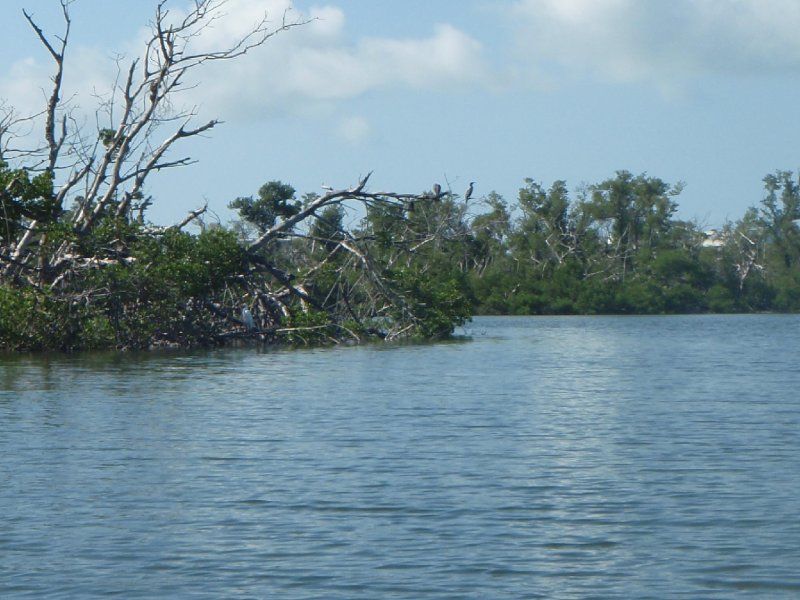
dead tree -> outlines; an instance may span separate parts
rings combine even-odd
[[[453,205],[425,218],[425,206],[440,207],[439,199],[426,192],[418,194],[368,190],[369,174],[352,187],[343,189],[327,189],[325,194],[314,199],[294,215],[279,222],[250,242],[246,247],[255,265],[268,270],[278,283],[278,287],[262,286],[256,294],[268,299],[271,306],[283,306],[283,315],[290,301],[299,299],[302,305],[320,309],[324,308],[346,320],[355,321],[360,330],[391,339],[414,331],[424,320],[419,307],[386,273],[399,264],[406,266],[414,261],[423,247],[454,240],[469,235],[466,226],[453,225],[463,221],[465,205]],[[393,252],[375,256],[375,241],[373,236],[342,230],[327,238],[311,240],[311,247],[318,242],[328,249],[327,256],[311,264],[301,273],[281,273],[268,259],[260,255],[261,251],[278,240],[289,240],[307,237],[294,231],[297,225],[319,214],[324,208],[345,203],[360,204],[363,210],[378,209],[392,210],[397,216],[392,242]],[[322,292],[324,306],[316,306],[308,291],[314,284],[318,272],[333,262],[335,256],[340,258],[336,265],[337,283]],[[407,215],[414,211],[423,216],[416,222]],[[280,313],[277,321],[267,320],[273,329],[280,323]],[[368,327],[377,320],[381,328]],[[351,301],[352,296],[359,296],[360,302]],[[392,318],[382,318],[392,313]],[[358,336],[348,331],[349,336]]]
[[[65,27],[60,37],[47,34],[26,11],[23,15],[56,65],[48,98],[42,113],[22,117],[0,104],[0,161],[18,163],[15,172],[0,164],[0,175],[11,173],[0,187],[0,212],[33,184],[27,173],[45,174],[44,181],[53,183],[46,202],[56,210],[14,217],[14,231],[0,232],[0,284],[53,292],[69,314],[74,306],[114,324],[122,315],[140,310],[148,303],[133,291],[123,298],[105,284],[89,289],[80,287],[101,269],[115,277],[115,269],[148,269],[151,264],[131,254],[136,241],[163,243],[187,224],[202,217],[206,207],[196,210],[172,228],[146,229],[142,213],[153,200],[144,196],[145,184],[154,173],[194,163],[191,157],[172,154],[181,142],[207,132],[219,124],[217,120],[198,122],[195,108],[177,109],[176,95],[191,87],[190,76],[209,62],[233,60],[260,47],[274,35],[305,23],[287,20],[287,13],[274,25],[264,16],[241,37],[222,49],[195,51],[196,41],[220,17],[228,0],[194,0],[187,15],[172,17],[165,0],[158,1],[151,31],[141,56],[124,66],[118,62],[118,79],[97,110],[97,129],[84,127],[62,92],[71,25],[69,8],[73,0],[59,0]],[[346,338],[375,333],[391,339],[426,326],[425,294],[391,272],[404,261],[406,270],[427,249],[460,235],[461,212],[453,206],[441,215],[432,209],[428,221],[410,218],[416,207],[442,206],[450,202],[440,190],[418,194],[368,191],[369,174],[349,189],[328,190],[236,250],[246,256],[243,272],[225,273],[221,291],[191,293],[170,305],[176,319],[201,325],[203,337],[233,335],[275,336],[299,329],[291,320],[310,323],[300,326],[326,333],[338,327]],[[270,249],[303,236],[296,231],[301,223],[318,217],[321,210],[357,202],[367,211],[386,208],[398,216],[390,253],[374,241],[377,234],[339,230],[323,241],[327,256],[307,252],[314,244],[296,246],[303,267],[278,265]],[[42,125],[44,142],[37,148],[18,150],[15,144],[25,137],[16,134],[15,126]],[[96,244],[108,222],[134,227],[138,239],[131,241],[122,236]],[[334,267],[337,282],[324,290],[315,275]],[[258,318],[257,327],[241,327],[242,308]],[[153,342],[145,338],[118,342],[129,348]],[[312,322],[320,315],[327,318],[323,325]],[[463,311],[453,311],[455,321],[464,317]],[[437,331],[448,329],[439,317]]]
[[[277,24],[270,23],[266,14],[241,37],[226,47],[213,50],[195,51],[193,41],[222,16],[227,0],[196,0],[187,15],[173,19],[165,0],[157,3],[151,33],[142,55],[120,70],[113,91],[98,109],[98,122],[107,124],[93,132],[79,126],[63,93],[66,53],[69,45],[71,24],[69,8],[73,0],[60,0],[65,28],[60,36],[49,36],[26,11],[23,15],[51,57],[55,66],[50,95],[42,115],[44,122],[44,146],[20,154],[29,169],[51,172],[55,180],[54,199],[56,206],[64,208],[69,198],[81,198],[72,217],[71,226],[77,236],[89,235],[101,217],[111,214],[129,220],[143,194],[144,183],[153,173],[194,163],[190,156],[173,157],[171,153],[178,142],[201,135],[219,124],[217,119],[195,125],[196,109],[175,110],[173,98],[188,87],[187,77],[208,62],[233,60],[261,46],[274,35],[303,24],[300,20],[291,21],[285,13]],[[3,269],[3,276],[18,276],[36,259],[39,279],[63,269],[71,254],[69,244],[63,243],[49,256],[40,256],[43,224],[34,219],[25,224],[24,233],[5,250],[8,259]],[[0,131],[9,137],[8,123],[0,122]]]

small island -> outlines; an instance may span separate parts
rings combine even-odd
[[[765,197],[738,220],[715,230],[675,217],[683,184],[621,170],[605,181],[580,187],[572,198],[565,180],[546,185],[528,178],[512,204],[496,193],[477,194],[486,183],[471,182],[463,193],[434,181],[425,191],[379,191],[370,174],[356,178],[350,187],[302,194],[281,180],[269,180],[254,195],[229,201],[239,218],[226,225],[212,218],[202,206],[178,223],[164,227],[150,222],[147,208],[161,200],[146,195],[146,182],[160,172],[193,164],[192,157],[174,155],[183,140],[199,136],[220,124],[215,120],[197,124],[193,109],[179,109],[169,100],[184,88],[187,75],[212,61],[233,61],[304,21],[258,22],[232,46],[191,52],[191,44],[215,17],[215,4],[203,2],[176,24],[159,3],[143,54],[123,68],[110,100],[99,103],[95,128],[71,118],[73,107],[63,93],[65,52],[70,42],[70,2],[61,0],[64,29],[59,35],[47,34],[27,12],[25,18],[53,62],[52,88],[43,108],[33,116],[0,106],[0,350],[29,351],[211,346],[245,342],[298,345],[448,337],[474,314],[640,314],[791,311],[800,310],[800,185],[792,172],[779,171],[764,178]],[[42,127],[39,143],[26,150],[5,143],[33,122]]]

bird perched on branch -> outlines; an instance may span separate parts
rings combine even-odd
[[[439,199],[441,195],[441,188],[440,184],[436,183],[433,186],[432,190],[434,199]]]
[[[476,182],[470,182],[469,186],[466,191],[464,195],[464,200],[465,202],[469,200],[472,196],[474,189],[474,183]]]
[[[252,314],[248,307],[244,306],[241,311],[242,321],[245,327],[249,331],[254,331],[256,328]]]

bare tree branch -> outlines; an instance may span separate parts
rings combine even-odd
[[[69,174],[58,184],[54,199],[63,207],[69,194],[80,186],[84,188],[78,208],[72,218],[78,235],[88,235],[103,215],[114,214],[118,218],[131,218],[131,201],[141,195],[147,180],[154,172],[194,163],[190,157],[169,159],[168,155],[178,142],[203,134],[220,123],[215,119],[198,126],[190,125],[196,111],[174,111],[170,97],[180,90],[187,89],[184,83],[188,73],[210,61],[232,60],[254,50],[279,33],[306,23],[302,20],[290,21],[286,12],[278,23],[271,23],[265,14],[240,36],[225,47],[200,51],[193,51],[194,42],[222,17],[229,0],[194,0],[192,7],[182,18],[174,21],[165,0],[160,0],[156,6],[152,30],[141,57],[133,60],[123,70],[109,97],[101,102],[100,109],[107,113],[110,126],[100,128],[94,141],[84,135],[80,125],[70,120],[68,107],[62,96],[65,61],[72,25],[69,8],[74,0],[60,0],[64,28],[60,36],[49,36],[39,25],[31,13],[23,10],[24,17],[55,64],[51,90],[43,113],[45,148],[41,169]],[[23,236],[15,243],[11,254],[16,264],[24,261],[38,235],[39,222],[33,221]],[[0,159],[8,152],[9,126],[15,122],[12,113],[6,110],[0,123]],[[159,144],[151,145],[150,140],[174,120],[181,124]],[[69,250],[63,245],[49,261],[58,261],[57,253]]]

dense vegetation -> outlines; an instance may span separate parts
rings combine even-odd
[[[647,314],[705,312],[792,311],[800,310],[800,186],[789,171],[767,176],[762,204],[718,231],[703,231],[698,225],[675,218],[679,188],[652,177],[620,171],[615,177],[581,190],[573,201],[564,182],[557,181],[548,188],[528,179],[513,206],[494,193],[474,203],[447,192],[400,195],[373,194],[356,188],[336,193],[331,203],[312,193],[297,201],[293,187],[275,180],[263,185],[256,197],[238,198],[229,203],[242,218],[226,226],[200,223],[199,233],[147,225],[143,219],[103,215],[90,233],[82,235],[71,225],[75,211],[54,211],[48,177],[33,178],[0,166],[0,184],[6,191],[1,223],[3,244],[39,217],[39,252],[22,265],[9,261],[8,246],[2,251],[6,276],[0,289],[0,347],[16,349],[140,348],[163,344],[208,345],[244,338],[273,343],[309,343],[407,336],[425,338],[446,336],[472,314]],[[358,225],[348,229],[344,223],[355,199],[364,202]],[[67,245],[70,250],[62,264],[48,263],[42,255]],[[302,227],[282,225],[305,214]],[[246,307],[254,321],[245,320],[241,310]]]
[[[779,172],[765,177],[765,194],[758,208],[751,208],[741,219],[716,230],[703,230],[699,225],[675,218],[681,185],[671,186],[657,178],[620,171],[612,178],[583,189],[572,200],[564,181],[556,181],[548,189],[529,179],[520,191],[517,203],[511,208],[498,196],[490,194],[486,201],[492,211],[475,217],[470,224],[470,262],[467,271],[478,312],[494,314],[633,314],[715,312],[800,311],[800,188],[790,172]]]
[[[197,42],[225,16],[225,0],[196,0],[188,12],[170,14],[166,0],[159,0],[142,56],[120,67],[119,77],[107,93],[93,92],[99,101],[94,119],[78,117],[81,110],[63,90],[72,0],[60,0],[64,26],[60,35],[47,35],[26,11],[23,15],[53,61],[52,89],[42,110],[22,115],[0,99],[0,349],[143,348],[162,345],[210,345],[243,338],[272,343],[317,343],[384,338],[446,336],[471,313],[463,273],[441,269],[431,276],[427,250],[447,243],[452,233],[439,220],[416,218],[415,205],[446,204],[444,193],[408,194],[368,190],[369,174],[352,187],[297,199],[293,187],[275,180],[264,185],[255,197],[232,199],[231,206],[242,218],[232,229],[203,221],[205,207],[192,212],[173,227],[156,227],[148,222],[148,209],[157,199],[145,195],[146,181],[159,172],[193,163],[190,157],[174,157],[175,147],[219,125],[216,120],[195,124],[195,110],[172,98],[191,89],[190,74],[212,61],[231,61],[256,50],[273,36],[304,23],[263,17],[228,47],[214,48]],[[347,213],[358,216],[356,226],[344,226]],[[189,225],[199,225],[199,234],[187,231]]]
[[[800,188],[790,172],[779,172],[765,178],[766,191],[759,207],[714,233],[675,218],[680,188],[657,178],[620,171],[612,178],[580,190],[574,199],[563,180],[548,187],[528,179],[512,205],[494,192],[478,201],[439,187],[415,193],[371,192],[368,175],[349,188],[297,197],[292,185],[279,181],[266,182],[253,197],[230,199],[239,219],[230,224],[207,222],[202,207],[171,228],[148,223],[148,208],[157,200],[144,195],[146,180],[162,170],[190,164],[191,158],[171,158],[172,146],[217,126],[216,120],[193,127],[193,111],[177,112],[169,98],[182,88],[186,73],[212,60],[232,60],[298,23],[268,29],[266,17],[232,47],[200,52],[191,49],[225,1],[197,0],[194,11],[173,24],[163,1],[158,3],[152,33],[141,59],[133,61],[96,113],[97,129],[82,127],[63,97],[64,54],[69,38],[69,0],[61,0],[66,31],[49,39],[28,14],[24,15],[54,61],[53,89],[43,112],[22,116],[0,102],[0,349],[29,350],[211,345],[238,340],[296,344],[447,336],[473,313],[548,314],[800,310]],[[44,140],[24,149],[25,133],[41,126]]]
[[[193,217],[201,231],[192,234],[181,227],[157,227],[129,214],[101,213],[89,232],[81,232],[74,223],[78,208],[31,217],[31,210],[51,202],[52,192],[45,183],[35,197],[6,192],[2,204],[15,210],[0,215],[0,224],[13,242],[13,231],[28,231],[34,222],[38,232],[23,259],[14,259],[14,243],[2,242],[3,271],[0,288],[0,349],[33,349],[144,348],[162,345],[210,345],[245,339],[271,343],[327,343],[349,340],[444,337],[472,314],[465,274],[440,262],[439,251],[455,234],[446,228],[453,202],[427,194],[393,194],[365,192],[366,177],[355,187],[297,201],[292,186],[274,181],[263,185],[257,198],[239,198],[230,203],[243,217],[229,227],[204,223],[199,215]],[[348,210],[357,210],[346,202],[357,202],[364,215],[356,228],[346,228],[343,222]],[[27,173],[0,166],[0,180],[25,180]],[[6,190],[24,189],[6,185]]]

